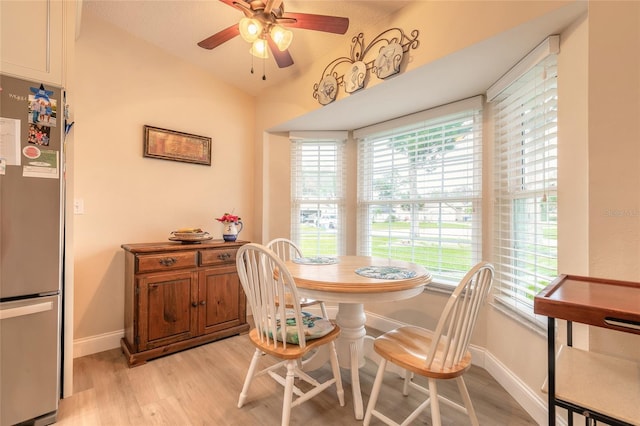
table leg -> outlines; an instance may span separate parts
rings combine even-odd
[[[354,405],[354,410],[356,419],[363,419],[364,413],[362,397],[359,378],[359,368],[364,365],[363,348],[363,343],[366,332],[365,326],[366,318],[364,311],[364,305],[360,303],[339,303],[338,312],[336,318],[337,323],[341,329],[341,333],[336,342],[339,362],[341,367],[351,369],[352,390]]]
[[[350,350],[351,352],[351,375],[352,391],[354,406],[354,410],[355,418],[359,420],[363,420],[364,413],[362,395],[360,386],[359,375],[359,367],[357,367],[359,360],[359,355],[356,342],[352,342]]]

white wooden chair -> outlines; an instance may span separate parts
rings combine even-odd
[[[382,357],[376,376],[364,420],[364,426],[369,425],[373,415],[389,425],[400,425],[375,408],[388,361],[405,370],[404,395],[408,395],[409,388],[416,389],[428,395],[427,399],[421,404],[403,421],[402,425],[407,425],[417,418],[422,411],[431,405],[431,419],[434,426],[441,426],[439,400],[467,414],[474,426],[479,424],[462,376],[471,366],[471,356],[468,347],[478,314],[492,284],[494,271],[492,265],[482,262],[473,267],[463,278],[448,300],[434,332],[415,326],[404,326],[384,334],[374,340],[374,350]],[[437,389],[437,381],[455,379],[464,404],[463,406],[438,394]],[[428,378],[428,390],[413,381],[415,374]]]
[[[297,258],[303,257],[303,254],[300,248],[291,240],[284,238],[276,238],[266,244],[266,247],[272,250],[277,254],[279,258],[285,261]],[[300,298],[300,304],[303,308],[315,305],[319,305],[324,318],[329,318],[325,303],[322,301],[310,298]],[[290,295],[287,295],[286,300],[286,304],[291,304]]]
[[[340,333],[339,327],[327,319],[316,317],[303,319],[300,304],[285,305],[276,303],[279,294],[290,293],[294,300],[299,300],[298,293],[295,283],[284,263],[273,251],[261,245],[251,243],[242,246],[237,252],[236,263],[240,280],[252,312],[255,326],[249,333],[249,338],[256,348],[248,370],[238,402],[239,409],[244,405],[251,382],[255,377],[267,374],[284,387],[284,398],[282,410],[282,425],[288,425],[292,408],[304,402],[335,384],[340,405],[344,406],[344,394],[334,341]],[[300,369],[298,361],[310,351],[323,345],[329,345],[329,356],[333,377],[321,383]],[[264,353],[283,360],[258,372],[258,364]],[[293,381],[296,377],[310,384],[312,388],[303,392]],[[278,374],[277,370],[286,367],[286,376]]]

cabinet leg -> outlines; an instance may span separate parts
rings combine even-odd
[[[547,344],[548,342],[548,422],[549,426],[555,426],[556,419],[555,416],[555,319],[552,317],[548,317]]]

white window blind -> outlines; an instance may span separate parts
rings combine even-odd
[[[415,262],[424,266],[434,275],[434,281],[444,284],[456,284],[471,266],[481,259],[482,137],[482,98],[478,97],[395,120],[355,132],[358,143],[358,254]]]
[[[555,55],[550,55],[540,61],[495,98],[493,108],[495,127],[495,177],[494,254],[496,301],[510,308],[518,314],[536,324],[544,326],[545,320],[533,314],[533,297],[557,275],[557,61]]]
[[[333,132],[315,135],[310,131],[303,135],[291,133],[291,152],[292,218],[291,239],[299,245],[306,256],[329,255],[344,255],[345,235],[343,231],[344,217],[345,178],[344,169],[344,149],[346,132]]]

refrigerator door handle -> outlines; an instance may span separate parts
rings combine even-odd
[[[0,310],[0,320],[16,317],[23,316],[36,313],[48,311],[53,309],[53,302],[49,301],[49,302],[40,303],[19,307]]]

